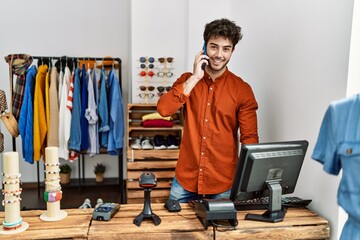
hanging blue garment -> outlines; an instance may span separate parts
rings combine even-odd
[[[76,68],[75,72],[74,81],[74,87],[73,100],[72,111],[71,122],[70,133],[69,146],[69,150],[73,150],[77,152],[81,151],[80,150],[81,142],[81,119],[80,121],[81,106],[80,87],[81,89],[80,80],[80,69]]]
[[[360,239],[360,207],[359,209],[360,196],[359,192],[360,186],[360,177],[359,173],[360,165],[360,93],[350,98],[337,101],[331,103],[326,112],[321,126],[319,135],[312,156],[313,159],[323,164],[324,170],[328,173],[334,175],[338,175],[341,169],[343,171],[341,180],[338,191],[338,203],[348,214],[348,219],[341,233],[341,240],[354,239]]]
[[[108,78],[109,90],[109,94],[108,99],[110,111],[110,129],[108,137],[108,146],[107,150],[110,155],[118,155],[123,146],[124,129],[123,110],[122,98],[121,89],[119,84],[119,80],[116,73],[114,69],[112,69],[109,74]]]
[[[93,72],[93,80],[94,92],[95,102],[97,107],[96,108],[96,112],[97,116],[99,117],[99,110],[98,111],[99,101],[99,84],[97,80],[98,79],[97,72],[95,69]],[[96,152],[98,155],[100,146],[99,143],[99,118],[98,119],[98,121],[96,123],[96,128],[95,126],[96,132]]]
[[[19,130],[22,140],[22,151],[24,160],[32,165],[34,162],[34,147],[33,143],[34,135],[33,127],[34,123],[34,114],[33,109],[34,95],[35,81],[37,70],[35,66],[31,66],[26,72],[26,77],[24,93],[23,101],[20,113],[19,120]]]
[[[88,107],[88,81],[89,77],[88,77],[86,69],[85,64],[83,64],[81,74],[81,78],[80,82],[81,88],[81,113],[80,117],[81,125],[81,145],[80,150],[83,151],[87,151],[89,147],[89,138],[88,125],[88,121],[85,116],[87,107]]]
[[[108,102],[107,91],[105,75],[105,71],[106,70],[102,69],[100,77],[100,92],[98,108],[99,114],[99,124],[100,146],[103,147],[107,147],[108,143],[108,134],[110,129],[109,122],[109,117]]]

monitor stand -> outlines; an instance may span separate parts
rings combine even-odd
[[[266,222],[278,222],[283,221],[283,219],[286,213],[286,209],[283,208],[281,204],[282,190],[282,188],[280,184],[280,180],[275,180],[277,181],[270,181],[266,182],[266,186],[269,190],[269,208],[267,211],[260,215],[261,214],[248,214],[245,216],[245,220],[263,221]]]

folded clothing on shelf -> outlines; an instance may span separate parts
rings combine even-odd
[[[157,119],[153,119],[151,120],[146,120],[141,122],[141,126],[144,127],[173,127],[174,123],[172,120]]]
[[[142,116],[142,121],[157,119],[161,119],[169,121],[171,120],[171,116],[167,117],[165,117],[161,116],[158,112],[153,112],[155,113],[146,114]]]

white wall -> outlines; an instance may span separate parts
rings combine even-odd
[[[102,57],[109,56],[122,58],[123,71],[123,88],[128,89],[130,49],[130,0],[104,0],[100,1],[92,0],[79,0],[75,1],[69,0],[57,1],[35,0],[22,0],[12,1],[0,0],[0,30],[1,34],[0,43],[0,88],[6,90],[9,97],[9,81],[8,66],[2,57],[12,53],[25,53],[36,56],[76,56]],[[86,158],[85,163],[87,167],[86,177],[93,177],[93,165],[100,159],[106,158],[105,164],[109,166],[106,177],[118,176],[117,158],[102,155],[95,159]],[[26,169],[27,173],[22,175],[22,181],[36,181],[36,164],[32,165],[20,160],[20,169]],[[5,145],[5,151],[12,151],[12,146],[10,136],[1,123],[0,126],[6,138]],[[72,178],[77,176],[78,162],[73,162]],[[21,151],[21,141],[19,136],[17,140],[17,149]],[[127,90],[125,90],[123,98],[127,99]]]
[[[230,67],[252,85],[260,106],[258,110],[260,141],[264,142],[280,140],[305,139],[310,142],[308,151],[296,189],[295,196],[314,199],[310,206],[330,221],[332,238],[336,240],[338,215],[336,197],[339,177],[331,176],[325,173],[320,164],[311,159],[311,156],[325,111],[331,101],[342,98],[346,96],[347,73],[353,1],[327,0],[309,0],[297,1],[281,0],[263,1],[259,0],[245,1],[234,1],[232,3],[232,16],[243,28],[244,36],[237,49],[238,57],[231,60]]]
[[[360,69],[359,65],[360,61],[360,0],[354,0],[354,9],[353,14],[351,40],[349,62],[348,75],[348,79],[347,90],[346,95],[349,96],[359,93],[360,93]]]

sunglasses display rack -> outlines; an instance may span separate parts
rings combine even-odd
[[[137,73],[134,78],[133,85],[133,99],[132,103],[140,103],[147,104],[156,103],[160,96],[169,91],[172,85],[176,79],[174,75],[174,57],[140,57],[137,61],[136,65],[137,67]]]

